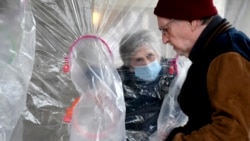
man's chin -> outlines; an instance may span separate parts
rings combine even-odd
[[[181,51],[176,49],[175,48],[176,54],[181,56],[185,54]]]
[[[184,56],[189,57],[186,55],[188,54],[184,52],[179,50],[175,50],[177,55],[180,56]]]

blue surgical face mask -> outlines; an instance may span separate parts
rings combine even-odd
[[[136,76],[141,79],[144,80],[148,81],[152,81],[156,79],[158,75],[161,70],[162,67],[158,61],[159,60],[156,60],[147,65],[143,66],[136,66],[134,67],[135,75]]]

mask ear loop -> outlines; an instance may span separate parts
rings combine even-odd
[[[107,43],[101,38],[95,35],[84,35],[80,37],[74,41],[72,45],[71,45],[69,50],[70,50],[68,55],[65,57],[64,58],[63,72],[66,73],[68,73],[70,70],[70,59],[73,49],[77,43],[81,40],[86,39],[96,39],[101,41],[106,47],[110,55],[112,60],[113,60],[113,56],[112,52],[109,47]]]

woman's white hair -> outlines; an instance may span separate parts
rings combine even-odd
[[[154,50],[159,57],[160,55],[160,49],[161,51],[160,42],[156,35],[153,31],[147,30],[140,30],[134,33],[129,33],[124,36],[121,40],[120,43],[120,47],[119,52],[122,60],[124,64],[124,66],[130,66],[130,62],[131,58],[137,50],[141,47],[146,46]]]

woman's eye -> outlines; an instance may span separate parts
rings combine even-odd
[[[148,54],[148,58],[151,58],[155,56],[154,54]]]
[[[141,62],[143,60],[140,58],[135,60],[137,61],[135,62]]]

